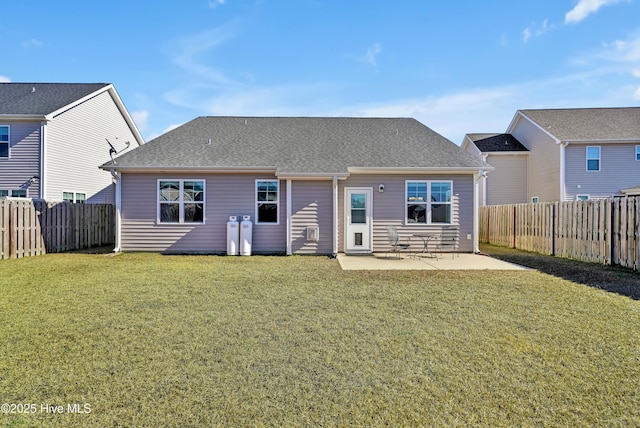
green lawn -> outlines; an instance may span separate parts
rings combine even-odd
[[[265,257],[165,256],[152,254],[94,255],[62,254],[0,261],[0,403],[35,404],[24,413],[0,414],[0,426],[231,426],[640,426],[640,301],[535,271],[486,271],[342,272],[337,261],[319,257]],[[67,404],[76,404],[86,413],[70,413]],[[64,413],[47,413],[48,406],[63,406]]]

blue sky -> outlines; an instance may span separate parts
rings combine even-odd
[[[105,2],[62,0],[54,2],[25,0],[3,3],[0,24],[0,82],[112,82],[147,141],[200,115],[413,117],[459,145],[467,132],[505,132],[517,109],[640,106],[640,0],[433,1],[429,0],[116,0]]]

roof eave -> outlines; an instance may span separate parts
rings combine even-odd
[[[45,115],[27,114],[0,114],[0,120],[9,121],[41,121],[48,120]]]
[[[480,171],[493,171],[495,168],[489,165],[484,166],[472,167],[400,167],[352,167],[348,168],[348,172],[355,174],[409,174],[420,173],[443,174],[472,174],[477,173]]]
[[[121,172],[132,173],[193,173],[195,172],[200,173],[204,172],[209,173],[265,173],[276,174],[276,167],[252,167],[248,166],[226,167],[196,166],[134,166],[118,165],[117,162],[104,164],[98,168],[109,171],[113,170]]]

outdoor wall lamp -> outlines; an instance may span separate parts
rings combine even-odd
[[[378,191],[381,193],[385,192],[384,191],[384,186],[385,188],[384,184],[380,184],[378,188]]]

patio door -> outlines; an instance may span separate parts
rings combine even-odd
[[[345,188],[345,253],[370,253],[373,251],[372,246],[372,210],[373,188]]]

